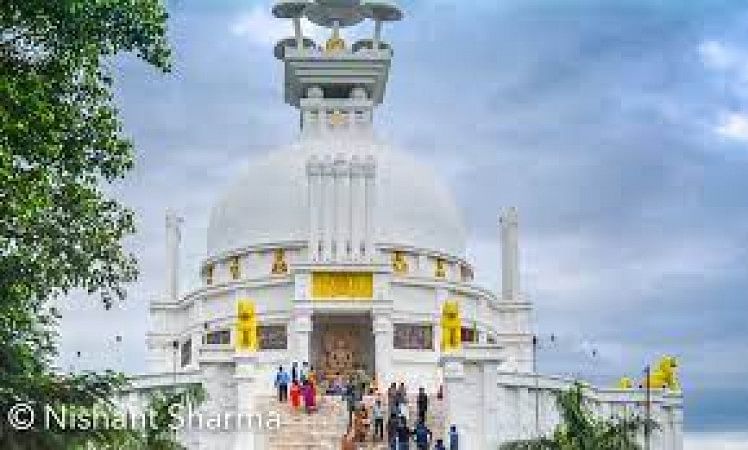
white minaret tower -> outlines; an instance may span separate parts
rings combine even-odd
[[[183,222],[183,218],[179,217],[172,211],[167,211],[165,223],[166,227],[166,291],[167,301],[174,302],[178,301],[179,289],[179,251],[181,239],[181,225]]]
[[[306,141],[306,147],[315,149],[307,160],[307,179],[309,206],[309,258],[311,263],[370,263],[376,259],[372,236],[376,227],[376,154],[369,153],[374,108],[383,101],[392,55],[389,44],[382,40],[382,23],[401,20],[402,10],[389,0],[278,0],[272,10],[275,17],[292,20],[294,36],[278,41],[273,54],[285,64],[285,102],[299,110],[302,139]],[[358,40],[349,46],[341,35],[341,29],[358,25],[367,20],[375,22],[372,38]],[[303,17],[315,25],[329,30],[330,36],[323,46],[302,35],[301,22]]]
[[[501,255],[501,296],[503,300],[512,301],[517,301],[520,293],[519,264],[518,233],[518,215],[516,207],[510,207],[503,210],[500,217]]]

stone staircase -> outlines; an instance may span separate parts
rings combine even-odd
[[[268,407],[280,414],[281,420],[279,429],[268,433],[266,437],[266,449],[271,450],[339,450],[342,437],[346,430],[347,424],[347,414],[345,404],[338,397],[322,396],[318,399],[318,410],[312,414],[308,414],[301,409],[294,412],[288,404],[272,403]]]
[[[308,414],[302,410],[293,411],[288,404],[280,404],[271,399],[266,399],[263,406],[268,411],[276,411],[280,414],[281,420],[279,429],[267,432],[265,437],[267,450],[340,450],[342,437],[346,430],[347,424],[347,414],[346,403],[338,396],[321,396],[318,401],[318,410],[312,414]],[[429,403],[429,410],[427,416],[427,426],[433,431],[434,439],[442,437],[445,426],[445,412],[441,401],[432,396]],[[367,441],[363,443],[358,443],[356,448],[360,450],[387,450],[387,443]],[[414,426],[417,415],[416,406],[416,399],[413,395],[408,402],[410,413],[410,427]]]

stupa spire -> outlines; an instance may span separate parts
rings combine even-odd
[[[285,63],[285,102],[300,109],[302,130],[312,133],[343,129],[350,130],[369,129],[374,107],[383,101],[392,55],[391,47],[382,40],[382,23],[400,20],[403,15],[402,10],[389,0],[281,0],[276,2],[272,11],[275,17],[293,21],[294,36],[279,41],[275,47],[274,56]],[[341,36],[340,29],[356,26],[367,20],[374,22],[374,32],[371,38],[358,40],[349,47]],[[329,29],[331,37],[322,45],[303,35],[301,20],[306,19],[314,25]]]

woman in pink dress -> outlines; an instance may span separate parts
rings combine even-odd
[[[303,389],[303,395],[306,408],[307,412],[310,413],[314,412],[316,409],[316,394],[314,385],[307,380],[304,384]]]

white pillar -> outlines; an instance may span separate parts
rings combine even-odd
[[[367,155],[365,163],[365,170],[364,174],[365,180],[365,237],[365,249],[366,259],[373,260],[375,256],[375,251],[373,241],[374,235],[376,231],[375,208],[375,191],[376,187],[375,184],[376,164],[373,156]]]
[[[258,413],[256,404],[257,384],[265,380],[258,380],[258,358],[256,353],[239,353],[234,356],[235,366],[236,395],[237,407],[237,417],[244,417],[249,418]],[[252,430],[249,423],[249,419],[245,419],[243,424],[237,424],[237,430],[235,434],[234,450],[255,450],[262,447],[256,445],[259,436]]]
[[[296,37],[297,50],[301,52],[304,50],[303,36],[301,26],[301,17],[294,17],[293,20],[295,39]]]
[[[681,400],[678,405],[673,407],[672,415],[673,413],[672,435],[673,445],[672,450],[683,450],[683,412]]]
[[[336,261],[342,261],[348,258],[347,245],[350,227],[350,211],[349,207],[350,203],[349,191],[350,187],[349,172],[349,166],[345,158],[340,154],[335,157],[334,165],[335,171],[336,201]]]
[[[379,389],[385,389],[394,380],[391,371],[391,361],[393,350],[393,328],[390,315],[385,313],[375,313],[372,326],[375,340],[375,368]]]
[[[179,293],[179,280],[178,276],[179,266],[179,250],[181,238],[181,233],[180,229],[183,219],[171,211],[167,211],[166,216],[166,250],[167,258],[166,267],[167,269],[166,292],[169,301],[177,301]]]
[[[375,23],[374,36],[372,45],[372,49],[376,51],[380,50],[379,49],[379,45],[381,38],[382,21],[376,18]]]
[[[312,330],[311,310],[296,308],[294,311],[294,321],[293,326],[295,354],[294,360],[299,362],[299,364],[310,361],[310,341]]]
[[[350,234],[351,250],[351,257],[354,261],[360,259],[363,232],[364,214],[363,207],[365,203],[363,181],[363,167],[358,155],[353,155],[351,162],[350,196],[351,216],[351,230]]]
[[[323,211],[323,250],[324,260],[329,261],[333,259],[333,242],[335,197],[334,174],[333,162],[330,157],[326,156],[323,162],[322,173],[322,191],[323,199],[322,203]]]
[[[501,241],[502,295],[502,299],[507,300],[517,300],[519,295],[519,263],[518,240],[518,219],[517,210],[514,206],[503,210],[500,219]]]
[[[320,258],[319,252],[320,232],[320,213],[321,209],[320,200],[320,164],[316,156],[312,155],[307,164],[308,197],[309,219],[309,234],[308,243],[309,259],[317,262]]]

